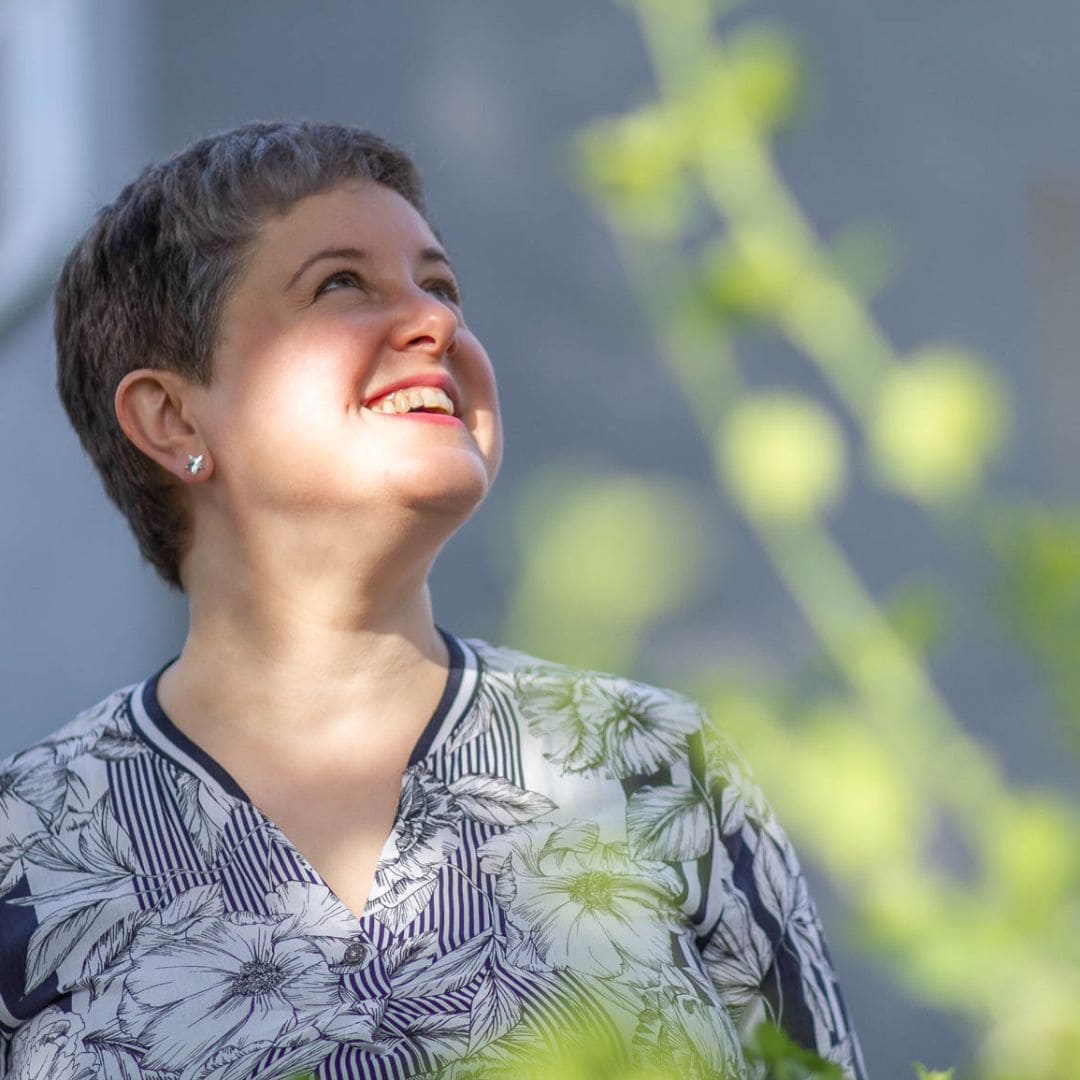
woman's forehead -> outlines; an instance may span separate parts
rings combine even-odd
[[[305,197],[263,222],[256,236],[254,247],[263,251],[311,248],[337,242],[342,246],[355,246],[366,239],[369,244],[399,245],[418,249],[441,245],[427,221],[402,195],[390,188],[369,180],[347,180],[328,190]]]

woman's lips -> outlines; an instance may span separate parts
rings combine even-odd
[[[374,413],[382,418],[397,420],[411,420],[453,426],[464,427],[463,422],[457,417],[441,413],[430,413],[418,411],[417,412],[395,413]]]

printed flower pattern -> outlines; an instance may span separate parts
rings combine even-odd
[[[678,877],[664,863],[638,864],[630,861],[623,844],[601,843],[597,828],[575,822],[566,827],[526,826],[490,840],[479,850],[484,864],[498,875],[497,897],[526,936],[526,942],[552,969],[573,967],[590,974],[615,975],[625,967],[660,965],[671,957],[671,937],[682,928],[670,901],[679,890]]]
[[[546,741],[548,759],[570,772],[619,778],[650,774],[686,754],[686,737],[702,727],[701,711],[693,702],[640,683],[549,666],[524,669],[517,678],[520,707],[532,731]]]
[[[403,774],[397,817],[380,857],[362,918],[349,911],[279,829],[239,796],[163,752],[166,734],[141,734],[140,688],[118,692],[51,738],[0,764],[0,1005],[16,1016],[33,993],[50,1002],[11,1034],[0,1028],[0,1074],[14,1079],[86,1080],[99,1076],[169,1080],[275,1080],[318,1068],[320,1076],[526,1077],[545,1038],[583,1023],[608,1033],[612,1054],[628,1065],[661,1064],[688,1078],[746,1075],[737,1040],[757,1019],[799,1017],[798,1037],[858,1079],[861,1060],[795,855],[740,759],[714,740],[702,744],[700,709],[680,696],[627,680],[567,669],[476,642],[483,673],[469,708],[443,718],[447,737]]]
[[[79,1016],[67,1014],[53,1005],[35,1016],[16,1036],[13,1043],[7,1075],[11,1080],[94,1080],[99,1074],[97,1058],[85,1045],[81,1037],[85,1024]]]
[[[177,1071],[182,1077],[198,1076],[214,1055],[227,1051],[241,1057],[253,1049],[260,1052],[286,1038],[305,1033],[314,1039],[319,1023],[329,1021],[338,1010],[338,977],[331,971],[320,951],[304,938],[288,933],[283,920],[253,921],[229,916],[197,920],[178,940],[172,927],[146,927],[132,944],[132,963],[118,1012],[122,1030],[143,1047],[143,1068]]]
[[[644,992],[648,1005],[640,1014],[638,1027],[634,1037],[635,1055],[642,1066],[662,1070],[664,1075],[675,1076],[688,1080],[712,1080],[717,1077],[732,1077],[744,1074],[745,1067],[736,1032],[730,1016],[719,1006],[701,995],[680,972],[661,970],[658,984]]]

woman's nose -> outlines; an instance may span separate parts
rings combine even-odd
[[[458,314],[443,301],[427,292],[420,292],[403,302],[392,331],[391,344],[396,351],[424,351],[439,356],[452,350],[459,323]]]

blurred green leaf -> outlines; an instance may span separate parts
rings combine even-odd
[[[736,318],[762,320],[775,319],[784,301],[807,271],[802,253],[783,236],[763,229],[751,229],[717,242],[707,248],[703,257],[702,267],[710,298],[724,313]]]
[[[775,129],[792,119],[799,101],[800,81],[800,54],[794,36],[776,24],[760,23],[744,23],[730,36],[727,47],[727,59],[740,103],[748,116],[764,129]]]
[[[999,606],[1018,641],[1036,658],[1049,678],[1051,689],[1076,735],[1080,739],[1080,562],[1080,507],[1053,508],[1034,504],[1015,504],[1001,507],[991,517],[986,528],[1001,568]]]
[[[893,277],[899,258],[897,240],[892,229],[881,223],[862,222],[844,227],[833,237],[830,247],[831,263],[840,278],[859,296],[866,299],[874,297]]]
[[[746,1046],[748,1060],[766,1067],[771,1080],[845,1080],[838,1066],[826,1061],[811,1051],[801,1048],[780,1029],[771,1023],[763,1023],[753,1033]]]
[[[991,372],[977,356],[959,347],[936,346],[922,349],[906,363],[893,369],[882,384],[868,436],[877,471],[886,483],[922,502],[938,504],[971,491],[982,481],[986,468],[1004,444],[1007,411],[1004,394]]]
[[[1033,933],[1048,925],[1052,931],[1069,932],[1068,925],[1054,925],[1054,920],[1066,912],[1075,917],[1074,905],[1080,892],[1080,851],[1076,844],[1080,823],[1075,812],[1049,793],[1032,793],[1022,797],[1016,797],[1000,807],[993,820],[987,822],[983,842],[983,855],[992,887],[1023,933]]]
[[[884,614],[896,633],[912,652],[925,657],[942,642],[949,624],[950,613],[947,599],[941,587],[929,581],[912,580],[902,584],[892,590],[885,601]]]
[[[702,573],[706,528],[698,500],[673,480],[624,475],[580,476],[568,469],[553,469],[533,486],[519,508],[517,530],[523,565],[511,607],[508,636],[520,648],[576,665],[607,670],[622,670],[632,665],[642,630],[655,619],[680,607],[693,593]]]
[[[807,521],[827,511],[841,495],[846,481],[845,445],[840,429],[830,413],[812,399],[789,392],[746,394],[728,413],[718,434],[715,451],[718,468],[735,500],[751,517],[777,523]]]
[[[681,234],[695,218],[695,197],[687,179],[685,166],[691,153],[691,139],[682,110],[672,107],[650,107],[620,119],[597,122],[577,138],[575,149],[575,158],[581,182],[603,200],[608,211],[623,229],[635,235],[654,237],[671,237]]]

